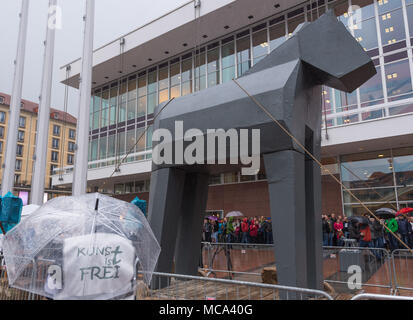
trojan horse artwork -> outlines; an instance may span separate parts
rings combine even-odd
[[[331,11],[314,22],[300,25],[291,37],[237,80],[239,87],[236,82],[232,81],[175,99],[163,110],[165,104],[158,106],[154,129],[167,129],[175,136],[175,121],[183,121],[183,131],[194,128],[206,135],[208,129],[237,129],[260,129],[260,155],[266,171],[275,246],[274,250],[279,284],[283,285],[319,289],[323,289],[321,210],[321,175],[319,166],[299,148],[292,138],[285,132],[242,90],[240,86],[262,105],[310,152],[319,160],[321,149],[322,94],[322,84],[350,93],[354,91],[376,74],[374,64],[364,50]],[[235,167],[228,161],[226,165],[176,163],[170,164],[153,165],[151,179],[149,210],[150,224],[161,246],[161,253],[157,268],[157,272],[171,272],[175,260],[175,273],[196,275],[200,257],[201,231],[207,200],[209,175],[233,171]],[[190,144],[180,138],[173,138],[171,144],[173,150],[179,144]],[[205,163],[210,163],[205,153]]]

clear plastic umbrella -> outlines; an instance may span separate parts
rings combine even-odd
[[[234,211],[229,213],[225,216],[228,218],[229,217],[241,217],[245,216],[240,212],[238,211]]]
[[[49,201],[25,219],[5,236],[3,248],[10,286],[54,299],[120,299],[130,295],[134,291],[136,283],[136,269],[144,271],[143,281],[149,284],[160,253],[160,247],[145,217],[138,207],[130,203],[99,194],[89,194],[76,197],[60,197]]]

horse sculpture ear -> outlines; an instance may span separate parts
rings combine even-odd
[[[300,46],[300,57],[304,64],[309,70],[312,76],[316,78],[320,83],[347,92],[352,92],[363,84],[376,74],[376,70],[372,61],[360,44],[355,40],[342,23],[338,21],[331,9],[330,11],[311,24],[302,29],[297,35]]]

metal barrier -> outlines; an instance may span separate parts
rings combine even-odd
[[[146,299],[165,300],[334,300],[331,296],[323,291],[300,288],[240,281],[222,279],[218,279],[154,272],[150,288],[144,286],[142,282],[138,286],[137,295],[138,300]],[[138,280],[145,274],[139,271]]]
[[[399,249],[401,250],[396,250],[392,252],[392,259],[394,274],[394,285],[396,293],[402,292],[405,294],[413,295],[413,276],[412,272],[413,268],[413,253],[409,250],[405,250]]]
[[[351,298],[351,300],[413,300],[413,297],[401,296],[389,295],[369,294],[360,294]]]
[[[387,250],[380,248],[335,247],[323,247],[323,256],[324,278],[338,293],[354,294],[357,290],[351,290],[348,285],[349,279],[357,269],[349,274],[349,267],[354,266],[359,266],[361,275],[360,284],[362,289],[367,290],[372,293],[388,294],[394,293],[393,282],[393,268],[390,255]],[[203,257],[203,268],[201,269],[207,277],[223,278],[255,282],[262,282],[261,273],[264,268],[275,266],[274,245],[252,244],[203,243],[202,247]]]

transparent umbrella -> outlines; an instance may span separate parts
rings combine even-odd
[[[160,247],[145,217],[138,207],[132,204],[99,194],[89,194],[76,197],[60,197],[49,201],[8,232],[4,240],[3,248],[9,283],[13,287],[54,299],[120,299],[131,294],[136,284],[136,269],[144,271],[143,281],[149,284],[160,253]]]
[[[240,212],[238,211],[234,211],[229,213],[225,216],[228,218],[229,217],[241,217],[245,216]]]

